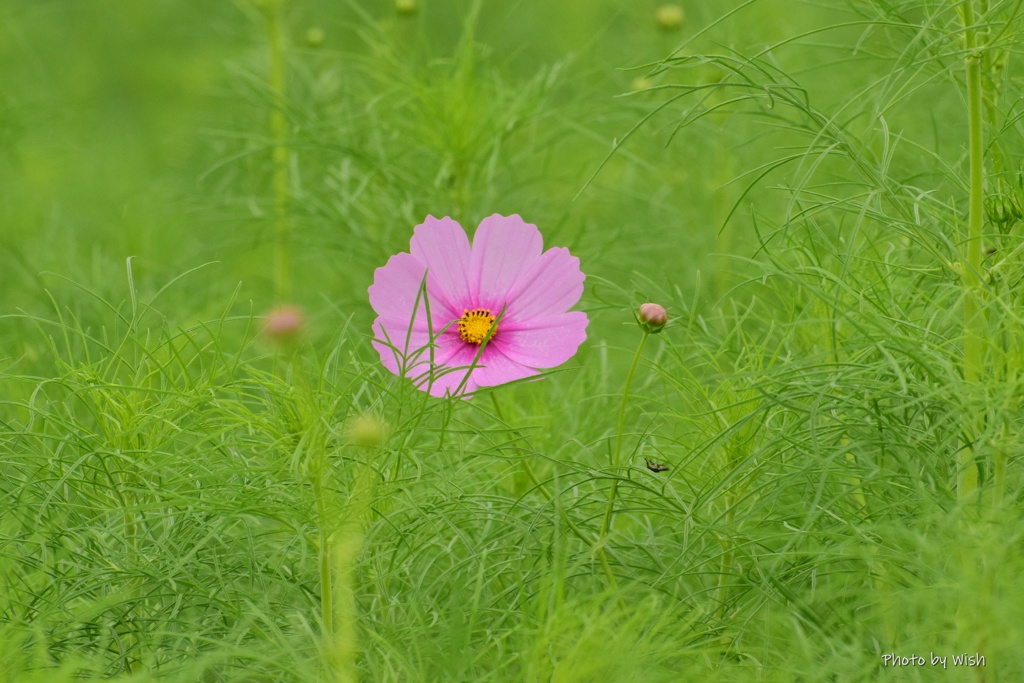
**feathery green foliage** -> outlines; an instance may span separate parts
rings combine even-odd
[[[0,681],[691,681],[1020,680],[1023,602],[1014,582],[1024,571],[1021,264],[1022,165],[1019,54],[1024,6],[1019,0],[835,0],[797,5],[771,0],[679,3],[686,17],[677,27],[648,3],[253,0],[206,4],[50,1],[0,7],[0,478]],[[493,213],[519,213],[542,228],[546,244],[570,246],[587,275],[588,340],[572,361],[540,381],[488,389],[468,401],[435,400],[383,369],[372,347],[366,286],[427,213],[471,225]],[[266,313],[283,302],[301,306],[307,320],[288,339],[264,331]],[[632,312],[646,300],[666,306],[670,324],[643,343]],[[953,662],[962,653],[985,656],[983,668]],[[895,670],[892,655],[927,659]]]

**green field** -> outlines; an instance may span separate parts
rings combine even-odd
[[[291,683],[328,682],[1024,681],[1024,631],[1024,150],[1021,0],[681,0],[676,4],[606,0],[0,0],[0,683],[61,683],[80,680]],[[415,251],[414,229],[429,217],[451,217],[470,233],[491,214],[519,215],[542,233],[544,248],[567,247],[587,278],[575,310],[587,314],[586,339],[571,358],[521,382],[486,383],[470,395],[434,396],[385,366],[372,290],[395,254]],[[484,355],[514,340],[517,310],[510,304],[470,339],[436,308],[424,354],[444,353],[443,334]],[[667,308],[668,325],[650,334],[637,324],[645,301]],[[428,265],[411,306],[436,303],[438,269]],[[460,372],[489,378],[487,360]]]

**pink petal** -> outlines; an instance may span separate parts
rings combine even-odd
[[[408,365],[410,354],[428,342],[425,308],[420,292],[425,268],[417,259],[406,253],[400,253],[391,257],[385,266],[375,270],[373,283],[368,290],[371,306],[379,314],[373,325],[375,340],[374,345],[380,356],[383,365],[393,373],[400,374],[402,366]],[[414,308],[419,297],[419,304],[414,316]]]
[[[467,277],[470,260],[470,247],[467,235],[458,223],[447,217],[440,219],[428,215],[423,224],[416,227],[411,242],[411,254],[428,269],[428,290],[441,300],[452,310],[457,310],[460,316],[472,293]]]
[[[543,244],[542,236],[535,225],[525,223],[519,215],[506,217],[495,214],[481,221],[474,236],[471,255],[469,281],[475,289],[476,299],[471,302],[473,306],[491,308],[496,314],[506,302],[507,295],[518,278],[526,273],[541,255]]]
[[[496,386],[539,374],[537,369],[522,364],[513,360],[506,355],[495,344],[489,344],[482,355],[478,367],[473,374],[473,380],[481,386]]]
[[[510,359],[492,345],[488,345],[478,359],[479,346],[466,344],[458,340],[456,350],[442,359],[442,354],[438,353],[438,362],[444,367],[439,367],[435,374],[429,393],[435,396],[458,395],[466,398],[480,387],[495,386],[538,374],[537,370],[522,365]],[[427,389],[425,378],[420,384],[420,388]],[[470,377],[462,383],[468,372]]]
[[[569,312],[520,322],[510,322],[500,327],[491,343],[505,356],[517,363],[530,368],[550,368],[560,365],[573,356],[586,338],[587,316],[582,312]]]
[[[420,297],[419,310],[416,317],[422,318],[425,312],[420,290],[426,268],[419,260],[407,253],[400,253],[391,257],[385,266],[378,268],[374,271],[374,282],[368,289],[370,304],[377,314],[392,321],[404,321],[407,325],[413,318],[413,308],[418,297]]]
[[[429,295],[432,326],[427,326],[426,307],[420,290],[426,268],[419,260],[407,253],[400,253],[391,257],[385,266],[375,270],[373,283],[368,289],[371,306],[379,314],[373,325],[375,339],[374,346],[377,350],[385,367],[395,374],[399,374],[403,364],[408,375],[413,376],[422,371],[418,366],[424,363],[429,356],[428,352],[416,353],[429,343],[431,330],[436,336],[455,316],[450,309],[433,295]]]
[[[387,327],[378,316],[373,325],[375,337],[372,344],[379,354],[382,363],[388,370],[397,375],[404,374],[410,377],[416,377],[429,367],[427,363],[430,357],[428,348],[429,336],[426,331],[412,331],[406,342],[406,329],[402,327]]]
[[[507,295],[508,305],[505,318],[517,321],[526,321],[532,318],[559,314],[565,312],[578,302],[583,292],[583,284],[585,276],[580,269],[579,259],[572,256],[567,249],[558,247],[548,250],[517,280]]]
[[[471,372],[469,368],[473,363],[479,349],[477,345],[463,343],[456,334],[453,341],[448,344],[436,354],[435,360],[439,366],[435,371],[429,386],[430,395],[438,397],[442,397],[448,394],[464,396],[473,392],[477,389],[478,385],[475,379],[478,367]],[[428,380],[425,376],[417,385],[425,391],[428,387]],[[471,376],[462,383],[468,372]],[[458,390],[461,384],[463,389]]]

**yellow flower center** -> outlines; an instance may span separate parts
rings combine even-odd
[[[492,339],[498,328],[494,324],[497,318],[491,314],[491,309],[464,309],[464,313],[458,322],[458,327],[461,338],[468,343],[481,344],[490,332]]]

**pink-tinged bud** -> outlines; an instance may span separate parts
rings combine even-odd
[[[661,331],[667,323],[668,317],[665,308],[660,305],[653,303],[644,303],[639,307],[637,319],[642,329],[649,333],[657,333]]]
[[[263,328],[266,335],[276,342],[288,342],[293,340],[301,334],[304,326],[305,317],[302,311],[297,307],[289,305],[283,305],[271,311],[267,317]]]

